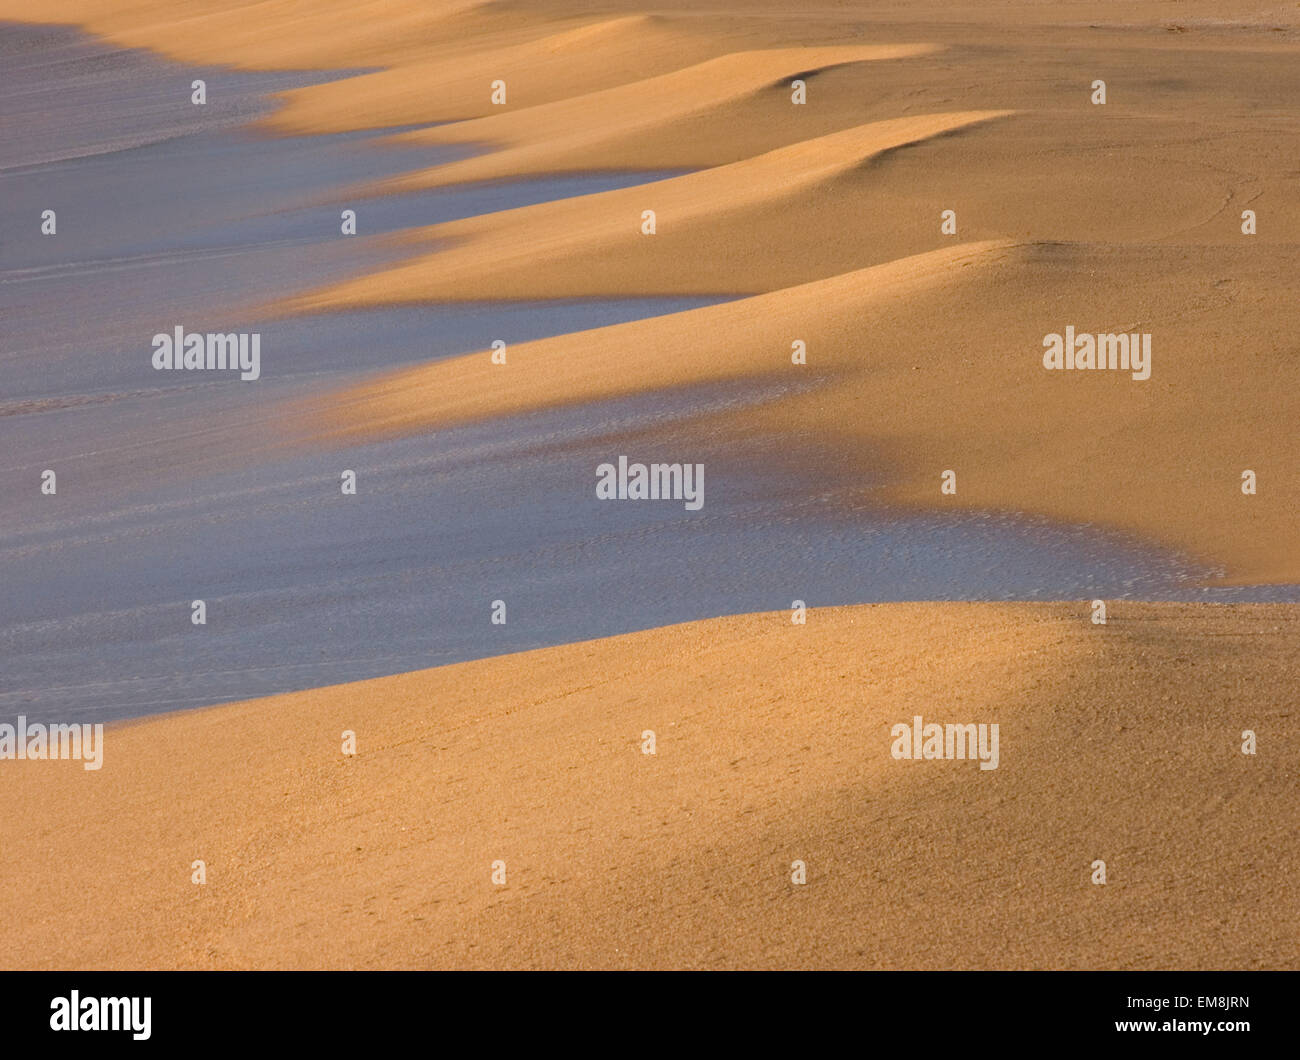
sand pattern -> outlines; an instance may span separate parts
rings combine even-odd
[[[562,0],[512,4],[275,0],[265,4],[51,0],[39,16],[191,64],[359,73],[290,89],[261,127],[268,137],[393,128],[395,144],[467,149],[450,161],[356,184],[362,196],[528,178],[654,170],[665,178],[377,236],[378,262],[263,307],[286,318],[474,302],[725,295],[722,303],[514,344],[503,364],[483,350],[275,399],[269,446],[291,452],[522,425],[628,402],[696,401],[664,428],[642,422],[630,436],[753,456],[746,470],[761,480],[775,452],[848,520],[868,501],[896,513],[1030,515],[1169,548],[1260,592],[1300,582],[1300,479],[1293,438],[1300,415],[1300,309],[1294,296],[1300,185],[1293,152],[1300,100],[1297,13],[1218,3],[816,5],[794,17],[776,0],[707,9],[614,0],[596,16]],[[797,599],[787,609],[712,619],[110,726],[103,767],[6,761],[0,771],[0,903],[10,910],[0,940],[9,967],[294,968],[1296,968],[1295,684],[1300,658],[1296,605],[1109,602],[919,603],[823,608]],[[996,757],[917,752],[925,723],[998,727]],[[553,462],[575,452],[575,435],[559,429],[534,447]],[[1044,351],[1066,334],[1071,352],[1056,371]],[[1075,365],[1075,335],[1098,336],[1089,360]],[[0,18],[31,19],[16,0],[0,0]]]

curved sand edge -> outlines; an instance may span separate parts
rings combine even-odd
[[[1214,295],[1229,252],[1189,263],[1181,247],[1114,247],[988,242],[954,246],[794,287],[695,310],[510,346],[504,366],[481,352],[387,374],[285,412],[287,429],[300,437],[366,438],[439,429],[483,419],[651,393],[670,410],[681,392],[706,384],[788,380],[801,386],[757,406],[710,414],[699,429],[725,433],[739,447],[765,435],[824,455],[804,462],[812,490],[819,476],[858,476],[864,500],[919,507],[1023,512],[1135,534],[1226,569],[1236,585],[1300,580],[1300,476],[1287,435],[1273,426],[1300,418],[1300,363],[1274,340],[1275,319],[1268,314],[1232,314],[1211,325],[1166,299],[1164,277],[1179,268],[1186,291]],[[1046,372],[1042,363],[1044,334],[1095,321],[1098,328],[1154,332],[1152,375],[1142,382],[1125,372]],[[1223,350],[1251,350],[1250,384],[1223,390]],[[1290,282],[1280,269],[1254,277],[1251,298],[1284,305]],[[1215,393],[1219,415],[1212,433],[1205,430],[1203,396]],[[1240,491],[1243,468],[1269,486],[1248,497]],[[941,471],[956,471],[957,494],[941,494]],[[807,365],[791,364],[793,342],[805,344]],[[1242,270],[1259,261],[1244,250],[1234,252]]]
[[[622,167],[618,142],[642,139],[649,131],[677,125],[694,116],[778,85],[784,101],[790,90],[783,82],[851,63],[893,60],[932,54],[943,49],[933,44],[769,49],[728,54],[670,73],[542,105],[408,133],[400,139],[420,143],[492,145],[491,152],[390,178],[379,190],[401,191],[496,179],[511,179],[565,171],[606,170]]]
[[[795,287],[686,311],[512,345],[505,366],[494,363],[486,353],[474,353],[388,373],[309,404],[301,423],[330,435],[379,436],[442,428],[487,418],[654,392],[684,386],[784,375],[795,372],[790,360],[791,340],[801,336],[815,340],[814,371],[817,375],[863,366],[861,352],[852,345],[817,343],[821,329],[879,304],[889,305],[923,289],[954,280],[956,271],[1025,250],[1009,242],[990,241],[951,247]]]
[[[463,125],[503,110],[513,113],[653,76],[667,67],[713,56],[718,46],[709,36],[686,32],[662,17],[638,14],[578,23],[520,41],[506,39],[506,32],[447,41],[434,58],[414,58],[369,74],[280,93],[281,108],[264,123],[273,131],[294,134],[322,133],[450,121]],[[506,104],[493,104],[492,81],[506,80]]]
[[[707,230],[712,254],[737,253],[754,242],[749,226],[736,221],[742,211],[765,212],[886,152],[1007,116],[1004,111],[972,111],[922,115],[870,123],[779,148],[746,160],[628,188],[538,204],[405,231],[401,243],[442,243],[438,251],[275,304],[286,313],[440,300],[557,298],[624,294],[634,290],[638,295],[700,292],[701,278],[689,270],[664,269],[659,253],[662,237],[676,230],[697,242]],[[737,290],[723,273],[708,293]],[[644,233],[646,209],[654,211],[655,236]],[[608,261],[608,267],[592,269],[597,259]]]
[[[11,968],[312,968],[495,967],[1182,968],[1295,967],[1300,897],[1291,828],[1298,733],[1290,701],[1300,625],[1295,607],[1113,604],[1108,626],[1094,626],[1082,604],[908,604],[814,610],[800,627],[784,612],[712,620],[109,727],[100,772],[69,762],[10,762],[0,773],[0,857],[23,860],[0,875],[0,897],[25,915],[6,918],[2,935]],[[917,716],[941,724],[999,724],[999,763],[893,760],[891,727]],[[1242,730],[1258,733],[1258,755],[1240,753]],[[358,756],[340,754],[344,729],[356,732]],[[1090,884],[1095,859],[1107,862],[1107,885]],[[194,859],[206,861],[207,884],[190,883]],[[806,863],[807,884],[791,883],[793,861]],[[640,753],[646,730],[656,733],[656,754]],[[505,861],[506,885],[491,882],[495,860]]]

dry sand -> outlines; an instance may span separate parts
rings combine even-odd
[[[1296,967],[1300,904],[1294,837],[1295,761],[1300,744],[1293,700],[1300,617],[1294,606],[1113,605],[1109,625],[1093,626],[1084,603],[1044,605],[885,605],[812,611],[801,628],[784,612],[713,620],[111,727],[99,773],[72,762],[9,763],[0,773],[0,898],[6,910],[4,965],[22,967],[520,967],[1187,968]],[[917,714],[937,723],[999,723],[999,768],[982,772],[973,761],[894,761],[889,729]],[[1241,754],[1242,730],[1258,733],[1258,754]],[[341,755],[341,734],[356,732],[358,756]],[[207,862],[207,884],[190,883],[194,859]],[[1090,883],[1095,859],[1106,861],[1107,884]],[[506,862],[506,886],[491,883],[493,861]],[[793,861],[806,862],[807,884],[791,883]],[[640,752],[645,730],[656,733],[656,755]]]
[[[480,354],[365,385],[307,414],[325,431],[425,430],[479,416],[758,377],[820,382],[818,390],[714,425],[744,438],[761,432],[828,451],[827,468],[886,469],[891,502],[1026,512],[1138,534],[1222,570],[1237,584],[1300,578],[1300,475],[1284,425],[1300,415],[1300,307],[1293,296],[1300,185],[1288,146],[1300,95],[1299,36],[1286,24],[1244,16],[1209,20],[1187,7],[1169,24],[1159,8],[1124,7],[1128,26],[1102,17],[1100,8],[1058,11],[1059,26],[1022,26],[990,6],[971,13],[971,25],[925,14],[849,24],[843,11],[795,25],[790,19],[732,20],[745,34],[713,33],[735,51],[640,81],[410,134],[427,142],[483,141],[498,150],[398,180],[392,188],[590,168],[707,167],[672,179],[402,233],[410,261],[291,300],[290,312],[435,300],[762,293],[750,302],[517,348],[495,373]],[[1153,336],[1152,377],[1044,371],[1042,338],[1070,327],[1085,333],[1144,332]],[[788,80],[804,66],[810,103],[791,106]],[[701,23],[664,16],[656,22],[699,37]],[[808,342],[808,367],[788,363],[792,340]],[[1108,104],[1089,103],[1092,78],[1108,80]],[[958,495],[940,496],[939,474],[958,471]],[[956,210],[957,236],[940,233],[941,210]],[[1258,235],[1242,234],[1242,210],[1257,213]],[[1241,493],[1244,471],[1256,472],[1259,494]],[[656,234],[641,234],[643,210],[656,211]]]
[[[491,146],[491,152],[387,181],[383,187],[395,190],[545,174],[568,170],[609,169],[613,157],[623,157],[623,168],[632,168],[633,145],[647,140],[659,147],[657,130],[677,130],[683,122],[771,88],[784,91],[783,83],[797,78],[811,80],[815,74],[849,63],[907,58],[940,50],[934,45],[885,45],[872,47],[792,48],[732,53],[673,72],[589,94],[470,121],[421,130],[402,137],[403,141],[421,143],[467,143]],[[800,145],[800,154],[826,153],[833,162],[837,149],[815,140]],[[933,134],[920,127],[916,140]],[[797,167],[800,159],[786,157],[786,163]]]
[[[428,301],[574,297],[595,295],[745,292],[754,285],[743,269],[719,268],[721,263],[753,254],[757,247],[754,225],[776,205],[816,194],[820,185],[888,151],[1003,116],[1001,112],[976,111],[935,114],[868,124],[778,149],[747,160],[642,185],[473,217],[403,233],[397,240],[446,243],[437,253],[291,301],[287,308],[300,313],[358,306]],[[793,277],[793,265],[780,263],[779,242],[768,248],[776,261],[753,268]],[[655,211],[655,236],[643,234],[643,211]]]
[[[427,429],[536,408],[741,379],[818,382],[761,408],[714,415],[701,429],[729,431],[739,443],[761,434],[824,451],[823,473],[839,482],[849,472],[874,488],[881,467],[887,470],[886,489],[872,496],[908,505],[1021,511],[1132,532],[1225,568],[1235,582],[1289,582],[1300,578],[1300,476],[1292,433],[1279,425],[1300,422],[1300,356],[1280,325],[1295,314],[1289,277],[1254,273],[1259,256],[1251,249],[1223,247],[1213,258],[1166,246],[1037,245],[990,242],[958,245],[750,299],[511,347],[504,366],[493,364],[487,351],[389,375],[300,412],[303,433],[334,430],[356,435]],[[1043,335],[1088,321],[1098,330],[1153,332],[1152,378],[1140,382],[1121,372],[1048,372],[1041,365]],[[957,471],[957,495],[941,495],[941,472]],[[1258,494],[1243,494],[1241,473],[1248,468],[1257,474]],[[808,365],[791,364],[792,341],[806,343]]]
[[[606,19],[564,21],[541,37],[530,27],[525,39],[476,32],[463,39],[442,42],[435,53],[369,74],[282,95],[283,107],[267,124],[278,132],[311,133],[427,123],[431,121],[454,122],[460,140],[471,139],[476,123],[463,120],[505,111],[512,116],[533,114],[538,106],[653,77],[682,63],[714,56],[721,47],[712,36],[687,31],[657,16],[630,15]],[[493,104],[492,81],[507,80],[506,104]]]
[[[1296,10],[1244,4],[825,4],[797,14],[775,0],[695,12],[693,3],[576,5],[277,0],[266,4],[55,0],[38,14],[189,62],[386,70],[292,93],[273,127],[302,133],[398,123],[457,122],[408,135],[427,142],[484,142],[498,152],[400,181],[400,187],[574,170],[707,169],[645,186],[409,232],[410,262],[296,299],[290,310],[411,301],[707,292],[751,296],[725,306],[512,348],[501,369],[477,354],[369,383],[310,410],[314,430],[365,437],[614,396],[771,377],[817,382],[815,389],[704,426],[822,446],[841,467],[886,470],[896,503],[1010,509],[1128,529],[1218,563],[1243,582],[1300,578],[1300,481],[1289,431],[1300,413],[1294,268],[1300,195],[1293,148],[1300,88]],[[1091,626],[1083,605],[929,605],[816,611],[803,629],[781,614],[722,619],[114,727],[101,773],[53,762],[0,769],[4,964],[27,967],[1296,967],[1295,774],[1296,608],[1117,604],[1110,626]],[[1080,330],[1153,333],[1153,378],[1044,372],[1040,340],[1072,323]],[[891,760],[889,726],[919,713],[933,720],[1001,724],[1001,767]],[[510,104],[494,109],[487,85],[504,65]],[[809,104],[792,107],[788,80],[808,72]],[[958,470],[958,496],[940,497],[939,472]],[[29,5],[0,0],[0,17],[32,18]],[[340,755],[341,730],[357,730],[360,755]],[[1242,469],[1259,472],[1259,496],[1240,494]],[[1107,106],[1087,102],[1095,77],[1109,82]],[[940,210],[957,210],[958,235],[940,235]],[[1261,734],[1258,756],[1239,752],[1245,728]],[[809,365],[790,365],[791,340],[808,343]],[[1239,231],[1244,208],[1259,212],[1259,235]],[[639,235],[642,210],[658,212],[656,236]],[[507,886],[491,885],[492,860],[507,861]],[[207,885],[189,882],[194,858],[208,862]],[[1096,858],[1109,866],[1104,888],[1088,882]],[[789,883],[794,859],[808,863],[808,884]],[[639,753],[644,729],[657,732],[658,754]]]

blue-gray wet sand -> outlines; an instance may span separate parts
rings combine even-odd
[[[846,482],[815,473],[770,440],[714,437],[691,418],[705,408],[767,400],[764,388],[709,388],[494,421],[395,441],[286,449],[277,433],[283,401],[321,393],[378,369],[688,308],[708,300],[643,300],[407,308],[292,319],[251,319],[250,306],[374,266],[394,253],[366,235],[653,178],[628,176],[521,182],[354,202],[355,184],[450,156],[398,148],[369,135],[268,140],[239,125],[286,76],[207,71],[209,86],[241,94],[205,126],[186,110],[191,71],[131,52],[105,52],[64,30],[0,29],[0,57],[22,56],[0,76],[31,124],[46,110],[54,134],[10,141],[0,174],[0,308],[5,338],[0,354],[0,719],[106,720],[292,690],[729,613],[872,601],[942,599],[1300,599],[1297,588],[1201,589],[1206,572],[1159,552],[1089,530],[996,516],[897,516],[869,503],[875,482]],[[201,372],[154,372],[149,339],[179,323],[191,330],[259,330],[263,378],[252,384]],[[634,460],[705,463],[705,507],[596,500],[596,466],[623,453]],[[56,90],[63,79],[111,86],[92,122],[68,116]],[[361,236],[339,235],[338,210],[356,208]],[[40,236],[39,213],[58,210],[59,235]],[[57,496],[38,492],[43,469],[58,471]],[[344,468],[358,473],[357,496],[339,491]],[[193,599],[207,603],[207,625],[190,623]],[[507,624],[491,624],[492,601],[506,601]]]

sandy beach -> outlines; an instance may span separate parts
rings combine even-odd
[[[28,967],[929,968],[1144,968],[1295,967],[1294,767],[1300,737],[1290,697],[1299,656],[1294,606],[1117,605],[1106,627],[1092,625],[1086,605],[880,605],[810,612],[802,627],[780,612],[696,623],[108,728],[102,770],[85,772],[77,762],[12,763],[1,772],[4,903],[29,910],[6,925],[6,963]],[[891,726],[924,719],[1000,724],[999,767],[981,772],[976,761],[910,761],[891,758]],[[1258,733],[1258,755],[1241,754],[1242,730]],[[1091,884],[1096,859],[1106,861],[1107,884]],[[342,754],[343,732],[356,733],[356,756]],[[205,861],[207,883],[191,883],[194,860]],[[805,862],[807,883],[791,883],[793,862]],[[505,884],[492,882],[495,861],[505,862]]]
[[[429,968],[1296,969],[1300,908],[1294,850],[1300,615],[1300,586],[1300,311],[1294,295],[1300,212],[1294,145],[1300,103],[1300,9],[1245,3],[813,3],[567,3],[53,0],[39,12],[0,0],[0,21],[60,23],[92,45],[13,36],[12,55],[46,54],[46,93],[85,92],[0,171],[25,226],[57,191],[61,242],[8,246],[0,305],[14,321],[0,421],[12,507],[1,519],[3,719],[108,720],[99,770],[71,761],[0,761],[0,958],[6,968]],[[150,370],[147,336],[178,321],[262,329],[267,383],[246,393]],[[627,453],[709,467],[703,512],[605,505],[592,495],[599,463]],[[997,725],[998,761],[899,758],[895,725]],[[110,102],[61,69],[105,69],[147,55],[151,89],[123,65]],[[188,70],[204,70],[221,120],[196,121],[188,109]],[[58,509],[28,496],[49,464],[62,475]],[[209,600],[213,640],[187,626],[196,596]],[[47,102],[33,90],[16,96],[34,128]],[[498,596],[511,602],[509,635],[487,623]],[[363,485],[340,509],[339,476]],[[114,209],[84,221],[97,190]]]

